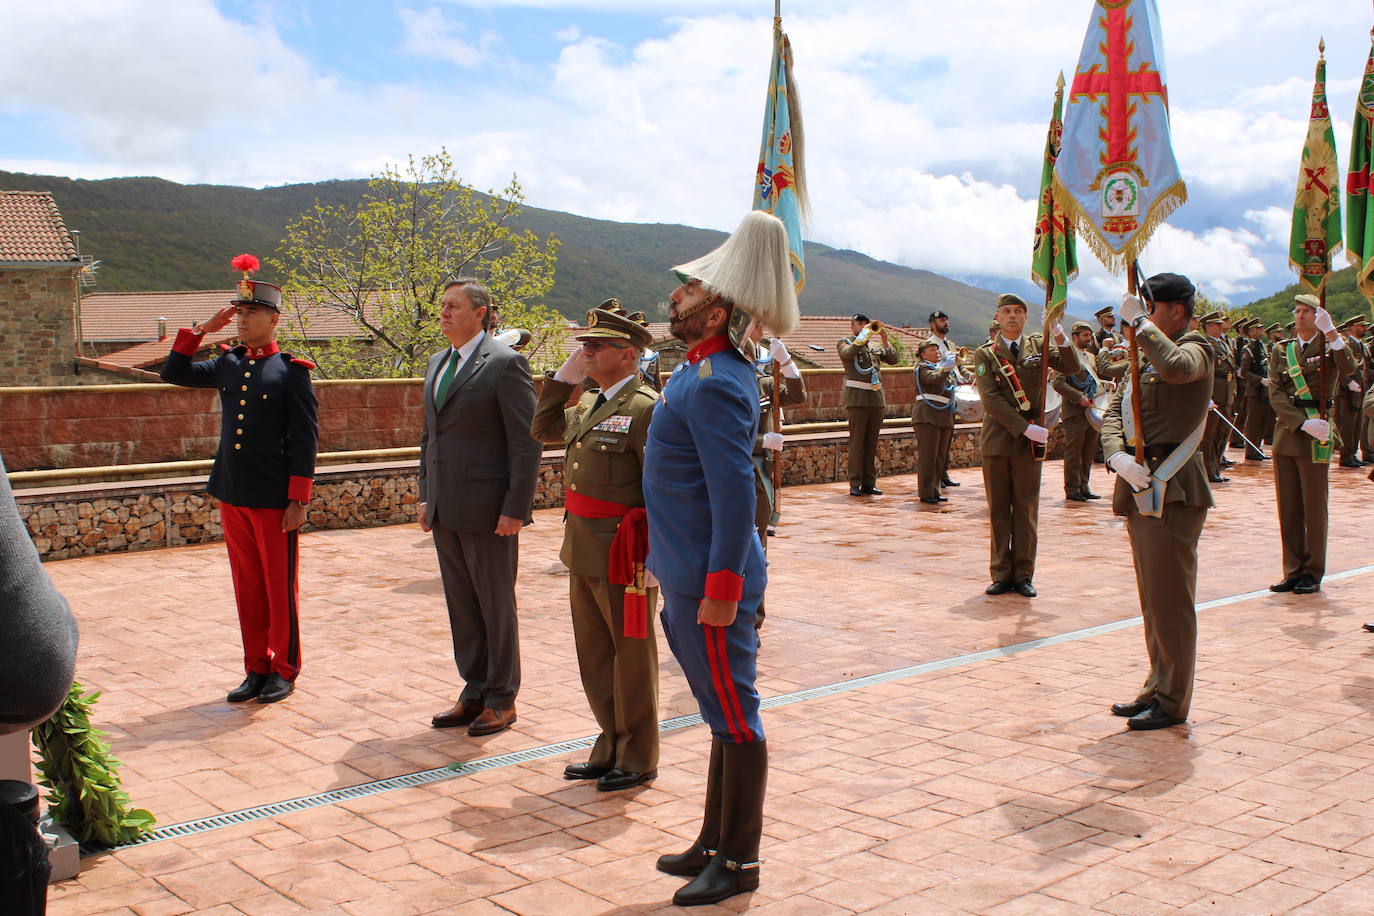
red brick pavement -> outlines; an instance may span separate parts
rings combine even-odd
[[[1318,597],[1264,596],[1203,611],[1197,693],[1190,727],[1127,735],[1104,706],[1134,694],[1145,658],[1136,626],[782,707],[765,713],[773,761],[761,891],[729,902],[731,912],[1160,912],[1164,911],[1368,913],[1374,905],[1374,636],[1360,631],[1361,614],[1374,617],[1374,572],[1331,581]],[[594,728],[580,692],[565,604],[558,512],[542,512],[522,537],[521,616],[525,680],[516,728],[485,740],[428,728],[428,717],[452,701],[456,677],[431,544],[416,527],[316,532],[302,539],[304,672],[296,695],[276,706],[229,706],[222,694],[238,681],[237,634],[222,547],[208,546],[65,561],[47,567],[82,619],[81,678],[106,692],[97,710],[124,764],[125,788],[165,824],[586,735]],[[540,760],[91,858],[79,879],[54,889],[52,914],[125,913],[595,913],[656,911],[678,884],[653,870],[653,857],[695,835],[706,740],[700,727],[665,734],[660,779],[649,788],[608,796],[558,778],[565,759]],[[786,490],[784,523],[774,541],[760,688],[765,697],[1115,621],[1138,614],[1125,534],[1105,503],[1061,502],[1058,463],[1048,464],[1041,513],[1040,599],[985,597],[987,545],[979,470],[962,471],[948,507],[917,507],[914,478],[887,478],[884,498],[854,501],[839,484]],[[1203,538],[1200,602],[1257,590],[1281,575],[1270,469],[1243,465],[1221,486]],[[1332,572],[1372,562],[1360,525],[1372,492],[1362,473],[1333,469]],[[680,673],[664,650],[663,717],[695,711]]]

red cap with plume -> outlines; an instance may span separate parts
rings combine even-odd
[[[260,268],[259,259],[253,255],[245,253],[233,258],[231,262],[232,268],[243,272],[243,279],[238,283],[239,297],[240,301],[251,301],[254,297],[254,287],[249,275]]]

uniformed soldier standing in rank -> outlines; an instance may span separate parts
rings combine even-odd
[[[658,589],[646,583],[647,525],[642,488],[644,446],[658,394],[637,371],[642,351],[653,341],[643,313],[627,314],[613,298],[587,314],[587,330],[574,338],[583,343],[557,372],[545,377],[530,430],[535,438],[547,444],[564,445],[565,523],[561,560],[570,570],[570,607],[580,675],[600,733],[587,761],[564,769],[566,779],[595,779],[599,791],[615,791],[644,783],[656,777],[659,752],[657,647],[650,616],[656,611]],[[588,375],[599,388],[582,394],[574,407],[564,407]]]
[[[1056,374],[1052,384],[1062,398],[1060,424],[1063,430],[1064,477],[1065,497],[1071,501],[1084,501],[1101,499],[1090,487],[1090,475],[1099,445],[1099,434],[1090,421],[1087,413],[1104,385],[1094,369],[1095,356],[1092,351],[1093,341],[1091,327],[1083,321],[1072,325],[1071,338],[1083,371],[1075,375]]]
[[[712,734],[703,823],[697,839],[685,852],[660,857],[656,866],[666,873],[694,878],[674,895],[675,905],[709,904],[757,888],[768,754],[759,712],[755,610],[767,584],[763,551],[751,522],[755,471],[751,453],[760,412],[750,325],[759,323],[784,336],[795,328],[798,315],[786,230],[780,219],[761,211],[752,211],[719,249],[674,270],[681,283],[670,296],[671,332],[689,346],[686,367],[669,378],[651,424],[645,457],[644,490],[649,519],[649,567],[661,584],[664,632]]]
[[[1363,398],[1367,399],[1374,382],[1374,344],[1368,336],[1369,321],[1364,315],[1357,315],[1350,321],[1350,339],[1360,344],[1359,349],[1363,356],[1361,371],[1358,375],[1358,380],[1362,386]],[[1360,453],[1359,458],[1363,464],[1374,464],[1374,444],[1370,440],[1370,431],[1371,425],[1363,408],[1357,416],[1357,439],[1360,444]]]
[[[998,325],[996,339],[979,347],[975,354],[977,386],[984,408],[981,436],[982,468],[991,526],[991,584],[985,591],[992,596],[1013,591],[1030,598],[1037,595],[1032,583],[1037,547],[1038,506],[1043,464],[1034,457],[1033,446],[1045,446],[1050,430],[1037,424],[1042,408],[1042,373],[1050,369],[1042,365],[1042,334],[1022,335],[1028,309],[1024,300],[1013,294],[1000,295],[995,315]],[[1048,329],[1058,344],[1049,348],[1051,366],[1064,373],[1077,374],[1081,368],[1077,353],[1057,323]]]
[[[1235,372],[1235,367],[1231,359],[1231,350],[1223,335],[1224,317],[1220,311],[1211,311],[1200,318],[1201,328],[1208,338],[1214,354],[1214,382],[1211,403],[1221,414],[1227,414],[1230,408]],[[1207,429],[1204,437],[1203,454],[1209,482],[1218,483],[1230,480],[1222,475],[1226,444],[1230,433],[1217,412],[1211,412],[1208,418]]]
[[[1365,349],[1362,341],[1351,332],[1356,322],[1364,322],[1362,317],[1356,316],[1344,322],[1338,327],[1349,350],[1352,362],[1352,371],[1341,375],[1336,392],[1334,417],[1340,435],[1340,467],[1359,469],[1365,465],[1358,458],[1360,443],[1360,423],[1365,367]]]
[[[880,364],[896,365],[899,359],[889,342],[887,331],[877,322],[871,322],[864,314],[855,314],[851,320],[851,335],[843,338],[836,345],[844,370],[844,402],[849,424],[848,469],[851,496],[882,494],[876,486],[876,456],[885,410]]]
[[[1350,351],[1338,333],[1331,318],[1315,296],[1304,294],[1295,297],[1294,337],[1274,345],[1269,362],[1269,395],[1277,420],[1273,452],[1275,485],[1283,553],[1284,579],[1270,587],[1271,591],[1310,594],[1318,591],[1325,571],[1328,524],[1329,464],[1332,451],[1340,446],[1339,431],[1318,413],[1330,409],[1340,378],[1354,371]],[[1330,359],[1335,366],[1326,373],[1326,389],[1320,391],[1321,363]]]
[[[1199,538],[1212,501],[1201,452],[1213,390],[1215,350],[1205,335],[1188,329],[1196,291],[1187,277],[1165,273],[1148,279],[1141,293],[1150,304],[1148,318],[1139,297],[1125,296],[1121,306],[1122,323],[1134,326],[1141,355],[1141,397],[1146,466],[1139,465],[1132,445],[1134,426],[1129,382],[1118,389],[1103,419],[1102,442],[1107,465],[1119,474],[1113,498],[1113,513],[1124,518],[1132,550],[1150,671],[1135,701],[1113,704],[1111,713],[1128,718],[1132,730],[1158,729],[1181,723],[1188,717],[1192,696],[1197,643],[1195,600]]]
[[[292,693],[301,665],[297,593],[298,535],[311,496],[317,448],[317,403],[309,373],[314,364],[280,351],[275,338],[281,303],[281,288],[249,278],[259,265],[256,257],[241,254],[231,262],[243,274],[235,300],[207,321],[179,331],[160,375],[163,381],[184,387],[219,389],[222,412],[221,439],[206,490],[220,501],[221,521],[230,562],[244,652],[245,680],[227,696],[229,702],[275,703]],[[192,363],[205,335],[218,331],[236,318],[239,345],[213,359]]]
[[[1116,338],[1116,319],[1113,306],[1106,306],[1098,310],[1094,314],[1099,323],[1099,327],[1092,333],[1092,351],[1094,356],[1104,348],[1104,341],[1108,338]]]
[[[938,309],[928,315],[929,339],[937,345],[939,358],[942,361],[954,356],[951,380],[956,386],[969,384],[972,376],[964,376],[958,361],[960,348],[967,352],[967,348],[961,348],[948,338],[950,323],[949,315]],[[950,477],[948,472],[952,439],[951,432],[950,441],[941,460],[939,470],[940,477],[939,484],[941,491],[961,485]],[[956,408],[950,407],[950,414],[954,414]]]
[[[773,485],[773,470],[784,443],[784,437],[774,424],[772,405],[774,379],[765,365],[756,361],[760,393],[760,423],[754,446],[756,506],[755,511],[755,526],[766,556],[769,528],[778,522],[777,497]],[[783,385],[778,407],[798,406],[806,402],[806,390],[802,376],[786,347],[779,338],[773,337],[768,346],[769,365],[776,360]],[[765,620],[765,601],[761,599],[756,615],[755,628],[760,632]],[[764,335],[763,325],[756,325],[752,343],[759,349]]]
[[[1264,329],[1258,319],[1251,319],[1245,330],[1246,339],[1240,345],[1238,375],[1246,402],[1243,430],[1247,439],[1256,446],[1262,442],[1272,427],[1273,415],[1267,398],[1268,380],[1268,357],[1269,347],[1263,338]],[[1246,460],[1261,460],[1265,457],[1262,452],[1256,452],[1246,445]]]
[[[927,339],[919,345],[917,351],[918,361],[914,371],[915,393],[912,418],[917,446],[917,470],[919,499],[922,504],[936,505],[947,500],[943,493],[945,469],[954,427],[956,357],[954,353],[944,354],[935,339]]]
[[[1247,316],[1235,321],[1232,325],[1235,334],[1229,341],[1235,372],[1232,387],[1232,402],[1231,419],[1237,429],[1227,429],[1228,447],[1237,448],[1244,446],[1237,431],[1243,431],[1248,410],[1248,396],[1249,382],[1241,371],[1241,364],[1244,348],[1248,338],[1248,330],[1253,320]]]

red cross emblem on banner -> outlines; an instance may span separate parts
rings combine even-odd
[[[1108,40],[1100,46],[1106,62],[1106,71],[1099,70],[1095,63],[1087,71],[1076,73],[1070,89],[1070,102],[1084,96],[1093,101],[1102,96],[1102,113],[1107,125],[1102,135],[1107,144],[1101,158],[1104,166],[1136,162],[1137,152],[1133,146],[1136,134],[1130,123],[1136,109],[1135,98],[1161,97],[1167,106],[1167,93],[1160,74],[1149,62],[1141,62],[1136,70],[1129,69],[1129,59],[1136,47],[1129,37],[1133,19],[1127,15],[1126,3],[1106,8],[1101,24]]]

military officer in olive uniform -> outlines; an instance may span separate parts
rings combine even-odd
[[[530,429],[536,440],[565,447],[565,530],[560,558],[570,571],[570,607],[581,680],[600,733],[587,761],[564,769],[567,779],[595,779],[599,791],[613,791],[639,785],[656,777],[659,756],[657,644],[651,622],[659,591],[645,581],[647,532],[642,485],[643,456],[650,421],[659,396],[638,371],[639,358],[652,340],[643,313],[627,314],[613,298],[587,314],[587,330],[574,338],[582,343],[558,371],[545,377]],[[588,376],[599,388],[581,394],[574,406],[565,407]]]
[[[1330,409],[1340,378],[1353,372],[1350,350],[1336,330],[1333,320],[1314,295],[1302,294],[1295,297],[1294,336],[1275,345],[1269,359],[1269,398],[1277,419],[1273,452],[1275,485],[1283,553],[1284,579],[1270,587],[1272,591],[1306,594],[1318,592],[1325,571],[1328,525],[1329,457],[1340,445],[1339,431],[1327,420],[1318,415]],[[1331,359],[1324,391],[1320,391],[1321,363]]]
[[[1055,374],[1052,385],[1062,398],[1060,421],[1063,432],[1064,477],[1065,497],[1071,501],[1087,501],[1101,498],[1090,489],[1090,475],[1099,445],[1099,434],[1090,421],[1088,412],[1103,385],[1094,368],[1092,327],[1084,322],[1076,322],[1071,329],[1072,342],[1083,370],[1075,375]]]
[[[1245,329],[1245,339],[1241,343],[1239,351],[1238,374],[1246,401],[1243,430],[1248,440],[1257,446],[1266,438],[1273,425],[1273,413],[1268,401],[1268,360],[1269,346],[1264,339],[1264,329],[1258,319],[1252,319]],[[1246,460],[1261,460],[1267,456],[1246,446]]]
[[[219,389],[222,417],[221,439],[206,489],[218,500],[238,612],[244,655],[245,681],[226,696],[229,702],[275,703],[292,693],[301,665],[298,607],[298,530],[304,522],[313,484],[318,437],[317,402],[309,374],[315,364],[279,350],[275,337],[281,306],[281,288],[248,278],[260,266],[255,256],[239,255],[231,263],[244,274],[235,300],[206,322],[180,330],[160,374],[161,380],[183,387]],[[216,332],[236,318],[240,344],[210,360],[192,362],[206,334]]]
[[[1235,371],[1230,347],[1223,334],[1224,317],[1220,311],[1212,311],[1201,317],[1200,324],[1208,339],[1214,355],[1214,382],[1211,401],[1216,410],[1224,414],[1228,412],[1231,402]],[[1226,445],[1230,432],[1217,413],[1209,413],[1203,446],[1203,454],[1210,484],[1228,481],[1222,474]]]
[[[943,493],[945,467],[954,429],[956,356],[952,353],[942,356],[941,346],[935,339],[927,339],[918,346],[918,363],[914,371],[916,396],[914,401],[912,418],[917,444],[917,468],[919,499],[924,504],[936,505],[947,500]]]
[[[1357,323],[1363,324],[1363,317],[1357,315],[1342,323],[1338,328],[1350,352],[1353,368],[1350,373],[1341,375],[1335,397],[1335,408],[1334,415],[1341,442],[1340,453],[1340,466],[1347,468],[1360,468],[1365,465],[1359,459],[1361,406],[1363,398],[1366,352],[1362,340],[1352,332]]]
[[[1122,323],[1133,325],[1141,353],[1141,394],[1145,464],[1138,463],[1132,443],[1133,422],[1129,381],[1116,392],[1104,418],[1101,441],[1108,465],[1119,474],[1112,502],[1115,515],[1124,516],[1132,550],[1150,671],[1135,701],[1113,704],[1112,713],[1126,718],[1133,731],[1168,727],[1186,721],[1192,698],[1196,652],[1196,593],[1198,543],[1212,500],[1201,452],[1213,390],[1215,350],[1206,335],[1188,330],[1196,291],[1187,277],[1166,273],[1150,278],[1141,292],[1150,304],[1148,318],[1139,297],[1125,296],[1121,308]]]
[[[756,507],[755,524],[766,557],[769,528],[778,522],[777,497],[773,487],[773,469],[784,444],[784,437],[774,424],[772,405],[774,378],[764,364],[756,362],[755,367],[759,375],[760,401],[760,422],[754,445]],[[776,361],[783,382],[778,407],[798,406],[806,402],[806,388],[800,372],[786,347],[779,338],[773,337],[768,346],[769,366]],[[765,619],[765,600],[761,597],[755,621],[755,631],[761,630]],[[764,330],[762,325],[755,325],[753,344],[760,348]]]
[[[981,431],[982,470],[991,526],[990,596],[1013,591],[1030,598],[1037,595],[1032,583],[1037,545],[1038,508],[1042,463],[1036,459],[1033,448],[1046,445],[1050,430],[1037,424],[1042,409],[1042,374],[1050,368],[1042,365],[1042,334],[1022,335],[1028,309],[1024,300],[1013,294],[1000,295],[995,315],[999,328],[995,339],[979,347],[975,354],[976,382],[985,411]],[[1057,324],[1048,329],[1058,343],[1049,349],[1051,366],[1066,374],[1077,374],[1081,368],[1077,353]]]
[[[1092,342],[1091,351],[1095,357],[1104,347],[1104,343],[1107,338],[1113,338],[1117,337],[1115,311],[1112,306],[1106,306],[1093,313],[1100,326],[1092,333]]]
[[[890,343],[885,329],[877,329],[864,314],[855,314],[851,320],[851,336],[842,338],[836,346],[844,368],[844,401],[849,424],[848,470],[851,495],[882,495],[876,486],[876,455],[885,409],[880,370],[880,364],[897,365],[898,358]],[[874,337],[881,341],[881,346],[875,345]]]

